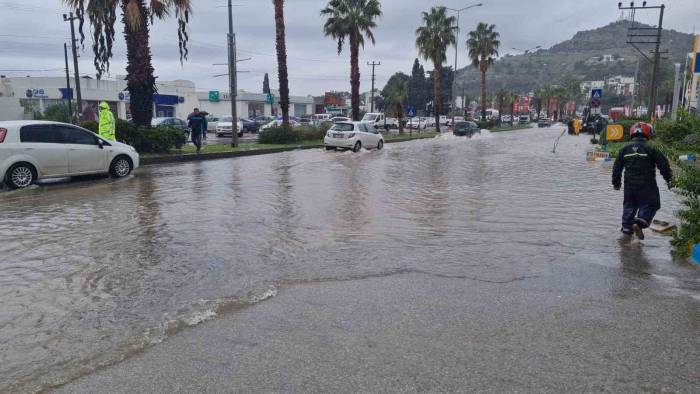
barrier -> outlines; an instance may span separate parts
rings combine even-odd
[[[679,156],[679,160],[682,161],[690,161],[695,162],[697,159],[696,155],[692,154],[687,154],[689,155],[683,155]]]
[[[692,257],[695,262],[696,263],[700,265],[700,244],[694,245]]]
[[[618,142],[624,140],[624,129],[622,125],[617,124],[607,125],[606,135],[607,133],[607,141],[612,142]]]
[[[611,152],[592,151],[588,151],[586,154],[586,160],[589,161],[608,161],[612,160],[610,153]]]

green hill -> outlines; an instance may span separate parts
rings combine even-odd
[[[597,29],[579,32],[571,39],[555,45],[550,48],[523,55],[507,55],[499,59],[487,75],[487,82],[490,93],[502,88],[518,93],[524,93],[532,91],[538,87],[554,84],[573,79],[580,80],[600,80],[617,75],[634,76],[639,63],[639,77],[643,96],[650,67],[646,60],[637,61],[641,56],[627,41],[629,21],[619,21]],[[670,30],[663,30],[661,49],[669,51],[662,63],[662,81],[669,85],[673,73],[672,64],[676,62],[684,63],[685,55],[692,49],[693,35]],[[475,97],[479,94],[479,75],[477,70],[471,66],[459,70],[457,78],[458,92],[466,92],[468,96]],[[644,46],[648,54],[652,46]],[[601,60],[607,55],[606,61]]]

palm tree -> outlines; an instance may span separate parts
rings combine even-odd
[[[382,15],[380,0],[330,0],[325,8],[320,13],[327,18],[324,27],[324,34],[338,41],[338,55],[342,52],[343,45],[346,39],[349,40],[351,63],[351,90],[352,118],[357,121],[360,114],[360,81],[359,58],[359,48],[364,47],[365,37],[375,44],[375,39],[372,29],[377,26],[375,20]]]
[[[280,97],[280,105],[282,113],[284,128],[289,128],[289,98],[288,75],[287,62],[286,43],[285,32],[284,9],[284,0],[273,0],[275,12],[276,36],[276,45],[278,65],[278,74]]]
[[[498,56],[498,50],[500,46],[499,33],[495,31],[495,25],[488,25],[482,22],[478,24],[476,30],[470,32],[467,44],[469,51],[469,56],[474,67],[479,69],[481,73],[481,103],[482,119],[486,118],[486,74],[490,66],[494,64],[495,60]]]
[[[393,115],[399,119],[399,133],[404,134],[403,124],[401,120],[404,116],[404,106],[408,98],[408,90],[407,83],[396,77],[387,88],[387,100],[389,108],[393,108]]]
[[[149,43],[149,26],[153,24],[154,18],[163,19],[173,14],[177,20],[178,29],[177,33],[181,62],[187,59],[188,54],[187,43],[189,39],[187,28],[192,8],[192,0],[63,0],[69,8],[73,9],[80,20],[79,30],[81,37],[81,44],[84,40],[83,26],[86,17],[92,26],[94,61],[98,79],[109,70],[115,36],[115,25],[118,9],[121,9],[127,50],[127,88],[130,94],[130,109],[135,125],[150,127],[153,114],[153,95],[156,91],[154,74]]]
[[[502,119],[503,108],[506,104],[506,100],[507,100],[510,93],[503,88],[501,88],[497,93],[498,112],[499,114],[498,123],[499,127],[502,123],[501,119]]]
[[[434,95],[433,106],[436,122],[436,127],[438,134],[440,131],[440,103],[441,91],[440,80],[442,65],[446,60],[446,53],[448,46],[456,44],[455,29],[456,18],[449,16],[448,18],[445,7],[432,7],[429,13],[424,11],[422,15],[423,21],[423,25],[416,30],[416,45],[421,56],[426,60],[432,60],[434,67]]]

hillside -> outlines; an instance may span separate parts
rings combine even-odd
[[[634,76],[640,56],[636,50],[627,43],[627,31],[630,21],[619,21],[597,29],[579,32],[571,39],[555,45],[550,48],[524,55],[508,55],[499,59],[487,75],[489,90],[493,92],[501,88],[520,93],[530,92],[540,86],[556,83],[567,79],[590,80],[601,80],[615,75]],[[693,35],[665,29],[662,36],[662,50],[669,50],[668,59],[662,61],[662,81],[672,74],[672,63],[677,62],[683,63],[685,54],[692,49]],[[458,92],[465,91],[469,97],[477,97],[479,90],[479,73],[472,67],[467,67],[459,70],[457,78]],[[645,76],[649,74],[649,66],[643,58],[639,63],[640,67],[640,81],[644,82]]]

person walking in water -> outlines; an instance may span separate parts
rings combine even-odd
[[[643,230],[651,225],[654,217],[661,206],[659,189],[656,180],[656,173],[657,167],[667,184],[670,190],[673,186],[673,174],[667,158],[658,150],[647,143],[653,133],[652,125],[645,123],[637,123],[630,128],[631,142],[620,150],[614,164],[612,178],[612,182],[615,190],[620,190],[622,186],[622,177],[624,171],[624,196],[622,226],[622,232],[627,237],[631,237],[633,233],[642,241],[645,237]]]
[[[98,116],[99,122],[98,129],[98,133],[100,137],[106,140],[112,141],[116,141],[116,125],[114,116],[107,102],[104,101],[99,104],[99,112]]]
[[[197,148],[197,152],[201,151],[202,142],[203,134],[206,133],[207,125],[206,117],[200,112],[198,108],[194,108],[193,112],[188,116],[188,126],[191,130],[191,137],[192,141]]]

